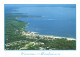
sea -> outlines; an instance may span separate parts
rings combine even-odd
[[[21,6],[17,5],[20,7],[16,7],[12,12],[13,13],[22,13],[26,15],[27,16],[29,17],[26,17],[18,18],[18,20],[21,20],[30,24],[26,25],[26,26],[25,30],[28,31],[32,32],[36,32],[36,34],[45,35],[51,35],[61,37],[65,37],[76,38],[76,7],[74,6],[70,6],[68,5],[67,7],[67,3],[65,6],[64,4],[60,6],[59,5],[55,6],[52,6],[48,5],[50,6],[46,5],[48,6],[44,5],[38,6],[39,5],[35,6],[37,5],[33,6],[29,5],[31,6],[28,5],[27,7],[27,5],[23,6],[19,5]]]

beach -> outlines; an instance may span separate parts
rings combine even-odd
[[[62,37],[60,37],[49,35],[43,35],[35,34],[38,32],[28,32],[22,31],[22,35],[28,36],[34,38],[37,36],[39,36],[41,38],[46,38],[50,39],[48,38],[56,39],[60,39],[64,38],[68,40],[75,40],[75,38]]]

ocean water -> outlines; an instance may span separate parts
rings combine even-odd
[[[28,17],[19,18],[19,20],[25,21],[25,22],[29,23],[27,27],[26,26],[25,30],[33,32],[37,32],[37,34],[44,35],[50,35],[64,37],[69,37],[76,38],[76,8],[74,7],[48,7],[50,6],[42,7],[35,6],[33,7],[20,7],[16,9],[14,9],[16,10],[11,13],[23,13],[27,16],[30,16]],[[33,16],[33,17],[29,17],[31,16]]]

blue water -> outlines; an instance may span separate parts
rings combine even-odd
[[[12,12],[13,13],[23,13],[27,15],[28,16],[42,16],[40,17],[32,17],[20,18],[18,19],[26,22],[29,23],[27,27],[26,26],[25,30],[33,32],[38,32],[38,34],[45,35],[50,35],[64,37],[70,37],[75,38],[76,36],[76,9],[73,7],[20,7],[14,10],[17,10]]]

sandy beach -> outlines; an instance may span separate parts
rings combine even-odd
[[[75,38],[71,38],[65,37],[60,37],[49,35],[43,35],[35,34],[38,32],[28,32],[22,31],[22,35],[28,36],[32,36],[32,37],[36,36],[49,38],[55,39],[59,38],[57,39],[66,38],[68,40],[77,40]]]

